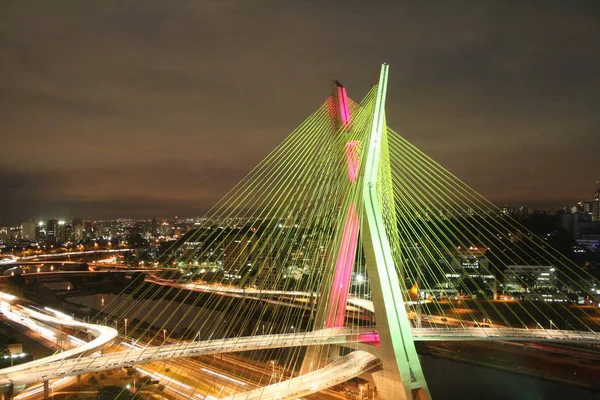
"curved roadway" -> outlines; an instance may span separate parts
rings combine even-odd
[[[66,325],[83,329],[91,333],[96,338],[75,348],[42,359],[0,370],[0,385],[27,384],[59,378],[164,360],[222,353],[276,348],[351,343],[378,344],[378,334],[372,329],[334,328],[302,333],[256,336],[193,342],[182,342],[175,344],[133,349],[102,355],[84,356],[100,349],[114,340],[118,334],[115,329],[104,326],[79,322],[64,314],[50,309],[56,316],[44,314],[12,303],[13,296],[0,293],[0,311],[12,320],[33,329],[43,329],[40,324]],[[323,368],[305,375],[230,397],[230,400],[245,399],[257,399],[266,396],[282,398],[302,396],[328,388],[358,375],[374,367],[378,357],[366,351],[356,351],[337,359]],[[492,327],[433,328],[412,328],[414,341],[454,340],[569,341],[584,343],[600,343],[600,334],[595,332]]]
[[[49,361],[43,359],[20,365],[18,370],[7,368],[0,371],[0,384],[25,384],[74,375],[105,370],[170,359],[242,351],[289,347],[335,344],[360,343],[377,343],[378,335],[372,330],[363,328],[361,332],[348,328],[333,328],[304,333],[256,336],[181,343],[135,349],[102,355],[82,357],[75,359],[64,359]],[[585,343],[600,343],[600,337],[597,333],[591,332],[548,330],[535,330],[504,328],[473,328],[431,329],[413,329],[414,340],[498,340],[525,341],[540,340],[575,341]]]
[[[50,311],[56,313],[55,317],[23,307],[19,305],[14,305],[6,301],[9,295],[3,294],[0,304],[0,313],[4,314],[7,318],[15,322],[23,325],[32,330],[38,330],[39,332],[54,335],[49,329],[44,327],[48,324],[61,325],[66,325],[84,330],[92,335],[94,339],[88,342],[78,341],[81,345],[47,357],[11,367],[5,368],[0,370],[1,376],[10,376],[34,369],[49,364],[59,362],[65,359],[95,352],[101,349],[114,341],[118,334],[117,330],[106,326],[86,323],[77,321],[66,315],[55,311]]]

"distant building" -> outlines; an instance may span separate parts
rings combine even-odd
[[[505,205],[501,208],[501,212],[506,215],[513,215],[514,213],[514,208],[507,205]]]
[[[172,236],[173,230],[173,229],[169,223],[165,221],[166,222],[162,222],[158,228],[159,235],[164,237],[168,237]]]
[[[72,222],[73,234],[73,238],[75,242],[79,242],[85,239],[85,230],[83,222],[83,220],[79,218],[75,218]]]
[[[570,233],[575,239],[579,239],[582,235],[581,228],[587,224],[591,223],[591,218],[590,214],[585,213],[581,212],[576,213],[568,214],[567,213],[560,215],[560,221],[561,227]]]
[[[251,242],[250,237],[243,233],[238,234],[227,235],[223,243],[223,269],[226,274],[236,275],[249,263],[250,247]]]
[[[158,236],[158,222],[156,218],[153,218],[151,222],[151,237],[155,237]]]
[[[504,273],[504,287],[506,291],[513,292],[526,292],[530,290],[556,290],[557,278],[556,269],[552,266],[524,265],[508,265]]]
[[[589,200],[583,202],[583,206],[582,208],[583,212],[590,214],[592,214],[593,201]]]
[[[526,206],[521,206],[519,209],[519,214],[524,215],[528,215],[530,212],[528,207]]]
[[[446,274],[446,278],[458,278],[467,275],[472,278],[480,278],[484,280],[491,280],[495,278],[489,269],[489,261],[485,255],[487,249],[472,246],[468,248],[459,248],[453,251],[452,254],[447,256],[450,269]]]
[[[595,192],[593,201],[592,202],[591,212],[592,216],[592,221],[595,222],[600,222],[600,188],[597,188],[596,192]]]
[[[581,246],[592,252],[600,252],[600,234],[590,234],[588,235],[582,235],[581,239],[577,239],[576,242]]]
[[[59,238],[61,243],[65,243],[73,241],[74,231],[72,225],[70,224],[65,223],[65,221],[59,221]]]
[[[25,239],[30,239],[28,240],[35,241],[37,238],[37,228],[35,223],[31,221],[27,221],[29,222],[23,222],[21,225],[21,237]]]
[[[48,243],[55,243],[57,240],[59,232],[59,221],[56,219],[51,219],[46,221],[46,239]]]
[[[0,242],[7,241],[9,238],[9,228],[0,226]]]

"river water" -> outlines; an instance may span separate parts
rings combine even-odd
[[[421,360],[424,373],[433,399],[438,400],[557,400],[600,400],[600,392],[592,392],[586,389],[517,374],[482,367],[429,356],[422,356]]]

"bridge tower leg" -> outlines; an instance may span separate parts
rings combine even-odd
[[[396,266],[393,258],[388,234],[394,234],[396,228],[392,227],[388,233],[384,222],[383,211],[388,207],[393,208],[393,197],[391,197],[391,187],[385,188],[385,179],[380,178],[386,174],[384,162],[389,162],[387,155],[387,146],[383,146],[386,132],[384,106],[385,102],[389,65],[383,64],[380,71],[375,108],[367,152],[363,193],[364,216],[362,226],[362,241],[370,283],[378,333],[380,340],[380,351],[376,352],[382,363],[383,369],[372,375],[382,399],[425,400],[431,398],[421,367],[414,343]]]
[[[358,207],[353,203],[349,205],[337,256],[333,278],[330,285],[325,285],[321,287],[317,311],[314,324],[314,329],[341,327],[345,325],[346,308],[349,292],[349,288],[358,245],[359,224]],[[334,81],[331,88],[333,103],[332,115],[336,134],[346,135],[351,129],[350,111],[346,89],[340,82]],[[308,348],[301,369],[300,373],[303,374],[322,367],[326,364],[328,360],[339,356],[340,350],[339,346],[329,345],[325,346],[312,346]],[[351,186],[357,182],[359,170],[358,147],[358,142],[350,140],[345,144],[345,154],[347,165],[348,178]]]
[[[359,223],[358,209],[356,203],[351,203],[348,207],[346,218],[336,261],[333,279],[331,284],[329,300],[326,304],[324,328],[344,327],[346,311],[350,283],[358,245]],[[337,81],[332,84],[332,93],[336,110],[335,125],[337,134],[347,135],[351,128],[350,112],[346,88]],[[351,186],[356,184],[359,172],[358,141],[348,140],[345,145],[345,153],[348,177]]]

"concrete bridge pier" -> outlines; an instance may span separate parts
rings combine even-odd
[[[9,385],[0,387],[0,399],[5,400],[12,400],[14,395],[14,386],[15,385],[11,384]]]

